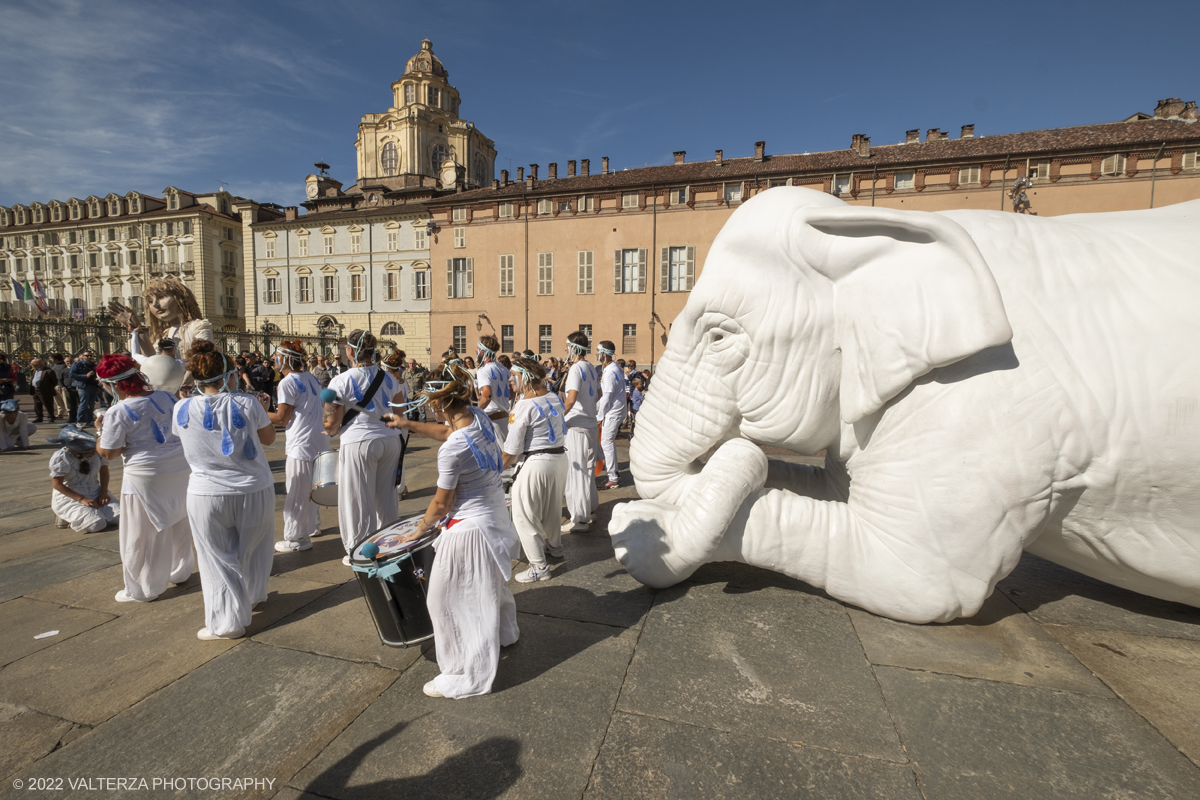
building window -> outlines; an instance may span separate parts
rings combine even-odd
[[[513,203],[508,201],[499,203],[498,216],[501,218],[513,218]]]
[[[453,229],[453,246],[456,248],[465,248],[465,227],[457,227]]]
[[[431,158],[432,170],[435,176],[439,173],[442,164],[448,157],[448,151],[444,144],[437,144],[433,149]]]
[[[900,190],[915,189],[915,172],[912,170],[905,171],[899,171],[895,173],[895,189]]]
[[[352,233],[350,236],[350,253],[362,253],[362,233]]]
[[[413,297],[417,300],[425,300],[429,299],[429,272],[426,270],[415,270],[413,274]]]
[[[301,236],[298,240],[298,256],[305,257],[309,255],[309,244],[307,236]]]
[[[363,283],[363,276],[360,274],[351,274],[351,300],[355,302],[359,302],[364,300]]]
[[[590,250],[582,250],[577,252],[577,264],[578,268],[577,283],[577,294],[586,295],[594,294],[594,251]]]
[[[670,197],[670,201],[674,204],[679,205],[683,205],[687,203],[688,190],[685,188],[680,188],[671,190]]]
[[[264,248],[264,258],[275,258],[275,239],[269,239],[265,241]]]
[[[433,86],[427,86],[427,105],[434,107],[439,107],[439,96],[440,94],[439,89]]]
[[[558,211],[561,213],[567,213],[571,211],[571,205],[569,201],[560,201],[558,204]]]
[[[182,222],[182,231],[183,235],[188,235],[192,234],[192,223],[189,219]]]
[[[593,332],[593,326],[590,324],[580,324],[578,327],[579,332],[583,333],[587,337],[589,342],[592,342]]]
[[[8,271],[7,262],[6,260],[0,259],[0,274],[7,274]]]
[[[59,256],[51,256],[50,261],[50,266],[52,271],[57,272],[61,269],[61,260]]]
[[[399,271],[390,271],[385,274],[385,291],[387,300],[396,300],[400,299],[399,289],[400,275]]]
[[[381,330],[381,335],[390,336],[404,336],[404,331],[401,325],[396,322],[389,322],[384,324]]]
[[[553,295],[553,253],[547,252],[540,252],[538,255],[538,276],[537,295]]]
[[[453,340],[452,347],[459,353],[465,353],[467,345],[466,342],[466,326],[453,326]]]
[[[386,242],[388,251],[398,251],[398,230],[392,230],[387,232]]]
[[[227,287],[224,287],[224,295],[222,299],[224,312],[225,316],[236,316],[238,312],[237,298],[236,295],[237,287]]]
[[[847,176],[835,176],[835,179],[833,183],[833,193],[836,197],[850,192],[850,176],[846,175]]]
[[[971,165],[966,167],[960,168],[959,173],[959,185],[976,185],[981,183],[981,165]]]
[[[338,298],[338,293],[337,276],[333,275],[323,275],[323,301],[328,303],[333,302],[337,302]]]
[[[105,266],[111,268],[115,268],[119,266],[118,261],[118,252],[106,252],[104,255]],[[34,265],[35,271],[40,271],[41,265],[41,258],[34,258]]]
[[[381,165],[385,176],[393,176],[397,173],[398,163],[398,156],[395,142],[389,142],[384,143],[381,154]]]
[[[636,354],[637,350],[637,341],[636,324],[623,324],[622,349],[623,354],[630,355]]]
[[[1120,175],[1125,171],[1126,163],[1126,156],[1122,154],[1115,154],[1104,157],[1101,163],[1101,175]]]
[[[427,235],[426,230],[422,227],[414,228],[414,249],[419,250],[423,250],[427,249]]]
[[[539,325],[539,354],[549,354],[553,352],[552,325]]]
[[[1031,164],[1029,173],[1030,177],[1042,180],[1048,180],[1050,173],[1050,160],[1039,160]]]
[[[742,198],[742,186],[739,182],[734,184],[727,184],[724,189],[724,202],[729,203],[740,202]]]
[[[1182,169],[1193,170],[1200,168],[1200,159],[1198,159],[1198,152],[1194,150],[1182,153]]]
[[[410,83],[404,85],[404,103],[407,105],[412,104],[416,102],[416,88],[414,84]]]
[[[97,242],[97,229],[88,229],[87,234],[87,240],[89,243],[93,243]]]
[[[312,291],[312,278],[309,276],[301,276],[298,281],[299,289],[299,302],[304,303],[312,302],[313,298]]]
[[[99,254],[95,252],[88,253],[89,268],[94,270],[99,268]],[[18,259],[18,266],[23,269],[23,264],[22,260]],[[158,251],[152,251],[156,253]]]
[[[638,208],[638,192],[623,192],[621,200],[621,207],[625,209]]]
[[[276,277],[267,277],[265,282],[266,286],[264,297],[265,304],[277,304],[281,303],[281,299],[280,280]]]
[[[466,221],[466,206],[454,206],[452,209],[452,222],[462,222]]]
[[[552,212],[552,201],[548,199],[542,199],[537,202],[537,215],[550,215]]]
[[[334,235],[328,234],[323,236],[323,250],[325,255],[330,255],[334,253]]]
[[[456,258],[447,260],[447,298],[466,298],[473,297],[473,258]]]
[[[614,292],[619,293],[646,292],[646,265],[647,253],[646,249],[626,249],[614,251]]]
[[[582,212],[590,212],[594,211],[594,195],[580,195],[577,200],[577,211]]]
[[[691,246],[678,246],[674,247],[662,247],[661,252],[660,285],[659,291],[664,292],[675,292],[690,291],[694,284],[694,274],[695,248]]]
[[[515,350],[514,337],[514,325],[501,325],[501,340],[500,344],[502,352],[512,352]]]
[[[42,272],[43,258],[36,256],[32,258],[33,270],[35,272]],[[115,265],[115,254],[108,254],[113,262],[110,266]]]
[[[515,292],[515,256],[512,254],[504,254],[499,256],[499,296],[506,297],[514,296]]]
[[[68,262],[69,268],[73,271],[77,271],[79,268],[79,255],[73,254],[68,256]]]

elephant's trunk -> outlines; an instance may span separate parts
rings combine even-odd
[[[731,392],[720,382],[699,374],[688,374],[688,366],[665,358],[655,373],[652,386],[638,414],[636,434],[631,441],[630,452],[631,471],[641,498],[658,499],[677,505],[687,489],[689,478],[701,471],[697,460],[730,434],[737,418],[737,406]]]

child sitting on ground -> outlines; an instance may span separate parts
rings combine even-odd
[[[56,516],[56,527],[71,528],[78,532],[99,532],[119,517],[119,504],[108,491],[109,477],[108,461],[96,453],[96,437],[69,425],[60,429],[59,436],[47,441],[65,446],[53,455],[50,461],[50,470],[52,489],[52,508]]]
[[[19,411],[19,401],[15,399],[8,399],[0,403],[0,452],[12,450],[28,450],[30,446],[29,436],[36,432],[36,425],[29,422],[26,415]]]

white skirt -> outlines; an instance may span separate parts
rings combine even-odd
[[[275,495],[273,486],[247,495],[187,495],[187,508],[200,569],[207,629],[220,637],[250,625],[253,606],[267,599],[267,583],[273,562]]]
[[[338,505],[339,528],[345,549],[348,554],[372,534],[397,521],[399,514],[395,482],[395,472],[400,454],[399,436],[386,436],[341,445],[339,452],[338,480],[339,484]]]
[[[146,601],[153,600],[167,588],[168,583],[182,583],[190,576],[195,567],[191,530],[187,514],[162,531],[156,527],[140,497],[132,493],[122,494],[119,539],[125,589],[128,594],[137,600]]]

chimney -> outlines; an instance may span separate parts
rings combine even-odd
[[[569,160],[567,163],[567,177],[574,177],[576,174],[576,160]]]
[[[557,162],[550,162],[548,166],[548,179],[557,179]]]
[[[602,174],[609,174],[609,157],[602,157]]]
[[[519,167],[517,173],[517,182],[524,182],[524,167]]]
[[[854,134],[852,137],[852,144],[851,148],[859,157],[866,158],[870,158],[870,138],[862,134]]]
[[[674,151],[674,162],[676,165],[685,164],[685,159],[686,151]]]
[[[1164,100],[1159,100],[1153,115],[1156,118],[1169,118],[1179,116],[1185,106],[1183,102],[1180,98],[1168,98]]]
[[[1189,101],[1185,103],[1183,110],[1179,114],[1180,119],[1194,121],[1200,119],[1200,109],[1197,108],[1197,103],[1194,101]]]
[[[915,143],[919,142],[919,129],[914,129],[906,131],[906,135],[905,144]]]
[[[539,164],[530,164],[530,176],[535,182],[538,178]]]
[[[581,175],[586,177],[590,175],[590,159],[582,159],[580,163],[581,165]]]
[[[290,206],[284,208],[285,214],[285,220],[289,221],[297,219],[298,213],[298,207],[294,206]]]
[[[509,174],[508,170],[501,170],[500,174],[501,176],[500,181],[501,187],[507,187],[509,184]]]
[[[926,142],[943,140],[948,138],[948,132],[941,132],[939,128],[927,129]]]
[[[720,167],[723,163],[723,150],[719,149],[715,151],[715,163]]]
[[[754,160],[757,162],[762,162],[765,157],[764,153],[765,149],[765,141],[759,141],[755,143],[755,155]]]
[[[966,139],[967,138],[974,138],[974,124],[969,124],[961,126],[961,131],[960,138]]]
[[[500,182],[498,179],[494,179],[493,182],[493,186],[492,188],[497,191],[500,187]]]

